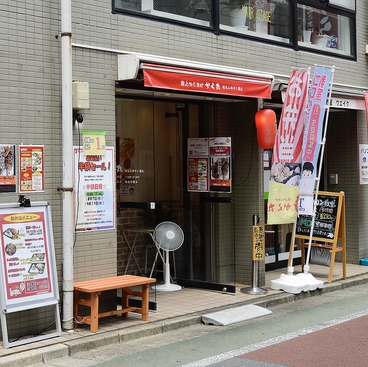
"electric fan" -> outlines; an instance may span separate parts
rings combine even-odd
[[[181,228],[175,223],[169,221],[165,221],[157,225],[153,234],[154,240],[158,248],[158,251],[163,250],[165,254],[165,259],[163,256],[162,258],[164,265],[164,284],[156,285],[155,287],[157,291],[176,291],[181,289],[181,286],[174,284],[170,283],[171,276],[170,275],[170,270],[169,255],[170,251],[174,251],[180,248],[183,243],[184,239],[184,234]]]

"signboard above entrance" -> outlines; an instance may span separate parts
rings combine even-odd
[[[142,64],[144,79],[144,86],[151,87],[184,91],[191,92],[217,94],[259,98],[271,98],[271,84],[268,79],[251,77],[239,75],[213,72],[160,65],[148,64]]]
[[[274,76],[270,74],[253,70],[239,68],[222,65],[218,65],[188,60],[164,57],[155,55],[141,54],[131,53],[133,54],[122,54],[118,55],[118,81],[143,80],[145,87],[198,93],[214,94],[216,95],[270,99],[274,80]]]

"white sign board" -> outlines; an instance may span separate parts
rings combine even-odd
[[[74,179],[75,183],[74,190],[76,229],[78,231],[91,230],[106,230],[115,228],[115,210],[116,206],[115,201],[115,180],[114,147],[105,147],[105,155],[86,155],[82,148],[78,147],[74,147],[74,162],[75,170]]]
[[[368,144],[359,144],[359,164],[360,184],[363,185],[368,184]]]
[[[56,268],[50,208],[47,203],[37,203],[33,206],[26,207],[19,204],[4,204],[0,206],[0,220],[1,232],[0,236],[1,288],[0,294],[1,306],[1,319],[4,347],[15,345],[24,344],[28,342],[61,335],[61,330],[58,309],[59,296],[56,272]],[[7,339],[6,314],[42,307],[55,305],[55,313],[57,332],[11,343]]]

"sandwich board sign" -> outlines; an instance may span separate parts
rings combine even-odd
[[[1,284],[0,289],[1,323],[3,342],[5,348],[55,337],[61,335],[61,329],[59,309],[59,298],[53,237],[50,206],[46,202],[27,204],[0,204],[0,280]],[[51,305],[54,309],[56,331],[10,342],[8,337],[7,314],[39,308]]]
[[[344,192],[338,192],[340,193],[319,191],[316,199],[315,214],[315,219],[312,237],[313,242],[311,246],[316,249],[329,251],[331,253],[330,268],[328,282],[332,282],[333,272],[335,260],[335,256],[337,252],[342,252],[342,269],[343,279],[346,279],[346,229],[345,206],[345,196]],[[295,237],[302,240],[301,249],[302,247],[302,267],[304,264],[304,250],[309,244],[310,235],[311,231],[312,217],[305,215],[300,215],[295,224]],[[290,267],[292,253],[290,250],[289,259],[289,265]]]

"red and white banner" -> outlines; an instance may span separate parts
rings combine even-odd
[[[229,95],[247,97],[271,99],[271,92],[272,79],[260,76],[261,77],[230,74],[193,69],[184,68],[161,65],[149,64],[144,63],[142,66],[144,77],[144,86],[151,87],[192,92]]]
[[[293,223],[297,217],[298,207],[297,203],[298,201],[302,156],[302,148],[305,118],[305,111],[307,104],[307,98],[309,82],[309,71],[293,70],[289,82],[279,124],[278,133],[276,137],[273,151],[271,171],[271,178],[268,202],[268,224],[282,224]]]
[[[281,116],[280,123],[274,146],[272,162],[291,163],[301,163],[302,159],[302,146],[304,126],[305,112],[307,97],[309,78],[309,71],[293,70],[290,79],[286,94]]]

